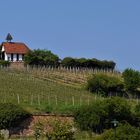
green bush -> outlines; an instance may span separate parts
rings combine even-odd
[[[51,121],[47,121],[45,120],[37,122],[34,127],[34,135],[36,139],[38,139],[42,137],[46,136],[47,139],[56,140],[74,140],[74,136],[75,130],[72,123],[69,122],[65,120],[63,120],[59,118],[57,119],[52,119]]]
[[[9,66],[10,64],[10,62],[8,61],[0,60],[0,66]]]
[[[27,111],[26,111],[20,107],[19,106],[8,103],[0,103],[0,129],[10,129],[8,128],[14,127],[18,125],[25,119],[31,116],[30,115]]]
[[[136,71],[132,69],[126,69],[122,74],[122,76],[124,80],[125,87],[126,91],[131,92],[131,93],[134,92],[139,88],[140,88],[140,72],[138,71]]]
[[[37,49],[37,50],[30,51],[26,56],[25,54],[24,60],[26,64],[32,65],[35,66],[33,65],[40,66],[52,66],[57,67],[59,64],[59,57],[51,52],[52,51],[44,50]]]
[[[123,99],[118,97],[114,97],[110,99],[106,99],[102,101],[98,101],[93,103],[92,105],[88,106],[84,106],[82,107],[74,113],[75,122],[77,123],[81,130],[88,130],[99,133],[102,133],[104,129],[108,129],[112,127],[111,122],[111,121],[115,119],[119,121],[120,123],[124,123],[127,122],[134,125],[136,124],[133,124],[133,120],[135,119],[131,111],[131,107],[126,100]]]
[[[114,76],[110,76],[105,74],[93,74],[92,77],[91,76],[87,82],[87,89],[91,91],[92,92],[99,93],[106,96],[111,93],[115,93],[117,92],[121,93],[123,90],[123,83],[120,78]]]
[[[107,124],[110,124],[111,121],[115,119],[119,121],[120,123],[124,123],[127,122],[131,124],[133,124],[133,119],[135,116],[134,117],[131,111],[131,107],[127,100],[124,99],[119,97],[112,97],[114,98],[104,100],[103,102],[104,102],[106,110],[107,110],[108,114],[106,121]],[[109,129],[111,126],[112,125],[108,125]]]
[[[74,140],[74,134],[73,125],[65,121],[62,121],[58,119],[59,120],[55,119],[57,120],[50,122],[50,127],[52,127],[52,130],[48,131],[47,129],[46,134],[46,136],[48,139],[51,138],[51,140]]]
[[[76,123],[82,131],[83,130],[88,130],[99,133],[102,133],[104,128],[104,124],[103,124],[108,115],[108,111],[107,111],[105,106],[104,103],[104,102],[99,101],[97,102],[96,102],[89,106],[82,106],[82,107],[78,109],[80,110],[75,111],[74,115],[74,119]]]
[[[136,105],[134,110],[136,115],[139,117],[140,117],[140,103]]]
[[[139,140],[140,138],[140,129],[138,128],[136,128],[128,124],[124,124],[126,125],[122,125],[116,128],[116,140]],[[112,129],[105,131],[102,135],[97,137],[95,140],[114,140],[114,130]]]

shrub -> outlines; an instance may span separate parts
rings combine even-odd
[[[37,140],[43,135],[44,123],[39,121],[35,124],[35,125],[33,129],[34,131],[34,135],[36,140]]]
[[[134,107],[133,111],[134,109],[133,116],[134,116],[133,120],[133,124],[135,124],[135,126],[140,127],[140,104],[138,104]]]
[[[134,110],[136,115],[139,117],[140,117],[140,103],[136,105]]]
[[[131,105],[130,107],[126,100],[122,99],[118,97],[113,97],[113,98],[95,102],[92,105],[88,106],[84,106],[82,107],[74,113],[75,122],[77,123],[81,130],[88,130],[99,133],[102,133],[104,129],[108,129],[112,127],[111,125],[111,121],[114,119],[118,120],[120,123],[124,123],[127,122],[131,124],[133,124],[133,117],[134,117],[131,112]]]
[[[99,101],[97,102],[96,102],[89,106],[82,106],[82,107],[78,109],[80,110],[75,111],[74,115],[74,119],[76,123],[82,131],[83,130],[88,130],[99,133],[103,133],[102,132],[104,128],[103,128],[104,126],[102,125],[105,120],[106,119],[108,115],[108,111],[106,109],[104,105],[104,102]]]
[[[48,131],[47,129],[46,133],[46,137],[48,138],[51,138],[53,140],[74,140],[74,134],[73,125],[65,121],[62,121],[58,119],[58,120],[56,119],[55,121],[51,122],[50,121],[50,125],[49,123],[50,127],[52,127],[52,130]]]
[[[124,77],[124,82],[126,91],[131,92],[135,92],[140,86],[140,72],[138,71],[136,71],[132,69],[127,69],[122,73],[123,79]]]
[[[0,60],[0,66],[9,66],[10,64],[10,62],[2,60]]]
[[[87,82],[87,89],[91,91],[92,92],[99,93],[106,96],[110,93],[122,92],[123,90],[123,83],[120,78],[114,76],[110,76],[105,74],[93,74],[92,77],[91,76]]]
[[[30,115],[27,111],[26,111],[20,107],[19,106],[8,103],[0,103],[0,129],[10,129],[8,128],[14,127],[18,125],[25,119],[31,116]]]
[[[118,120],[120,123],[124,123],[127,122],[131,124],[132,122],[133,124],[133,115],[131,111],[131,107],[127,100],[124,99],[119,97],[113,97],[110,99],[106,99],[104,102],[106,109],[108,113],[107,120],[106,118],[106,123],[107,123],[109,128],[111,127],[110,122],[114,119]]]
[[[116,128],[116,140],[139,140],[140,138],[140,132],[139,128],[136,128],[128,124],[124,124],[126,125],[122,125]],[[105,131],[102,135],[97,137],[95,140],[114,140],[114,130],[112,129]]]
[[[53,119],[53,120],[45,122],[46,121],[42,121],[41,123],[41,121],[36,123],[35,125],[34,132],[36,139],[41,137],[42,136],[46,136],[47,139],[56,140],[74,140],[74,133],[73,124],[67,121],[66,121],[59,119]]]

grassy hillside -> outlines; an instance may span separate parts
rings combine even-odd
[[[50,68],[28,68],[23,70],[3,69],[0,70],[0,102],[10,102],[14,103],[19,104],[27,108],[33,112],[39,111],[56,112],[63,112],[67,113],[78,106],[84,105],[85,104],[89,104],[96,99],[96,96],[95,96],[84,89],[84,85],[86,82],[88,76],[93,73],[93,71],[88,69],[86,70],[72,69],[70,70],[62,68],[56,68],[58,69]],[[113,73],[108,73],[111,74],[115,74]]]
[[[29,68],[27,69],[22,70],[4,69],[0,69],[0,102],[4,102],[7,103],[9,102],[21,105],[22,106],[33,113],[47,112],[60,113],[67,113],[71,114],[72,111],[78,107],[84,105],[88,105],[92,103],[92,102],[103,98],[100,97],[96,95],[92,94],[85,90],[83,86],[86,82],[87,78],[94,72],[102,72],[100,71],[95,71],[87,69],[88,70],[78,70],[56,69],[34,68],[33,69]],[[75,135],[77,140],[85,139],[89,140],[95,138],[90,138],[89,134],[85,132],[79,132],[79,133]],[[105,72],[108,74],[114,75],[114,73],[116,77],[121,75],[114,72]],[[139,102],[135,101],[132,101],[131,103],[135,102],[135,104]]]
[[[1,69],[0,72],[0,102],[10,102],[19,104],[23,106],[27,107],[34,112],[36,110],[45,110],[45,108],[57,111],[59,107],[59,109],[69,108],[71,106],[75,107],[76,106],[85,104],[89,104],[94,98],[94,96],[88,92],[82,89],[77,88],[70,86],[65,85],[63,82],[58,81],[58,82],[54,81],[53,76],[51,80],[51,78],[46,78],[42,77],[33,71],[20,71],[5,69]]]
[[[72,68],[70,69],[62,67],[55,68],[47,67],[37,68],[39,67],[30,68],[28,67],[25,71],[31,74],[35,77],[43,79],[48,79],[46,80],[54,81],[58,83],[64,84],[68,86],[79,88],[81,88],[82,85],[86,83],[88,77],[94,73],[105,73],[110,75],[111,73],[111,75],[120,76],[120,73],[116,72],[118,71],[104,70],[96,70],[84,68]]]

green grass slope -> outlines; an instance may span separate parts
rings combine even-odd
[[[49,75],[49,77],[45,78],[41,76],[42,73],[40,72],[40,76],[37,72],[33,71],[21,71],[6,69],[1,69],[0,72],[0,102],[9,102],[13,103],[18,104],[25,107],[31,111],[32,112],[40,111],[49,112],[62,112],[67,113],[78,106],[86,104],[90,104],[95,98],[94,96],[85,90],[81,88],[77,88],[73,86],[68,86],[64,84],[64,82],[59,81],[55,81],[54,78]]]

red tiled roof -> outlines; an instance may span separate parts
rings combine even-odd
[[[29,52],[30,50],[24,43],[14,42],[6,42],[2,43],[2,45],[3,46],[5,51],[7,54],[12,53],[25,54]]]

